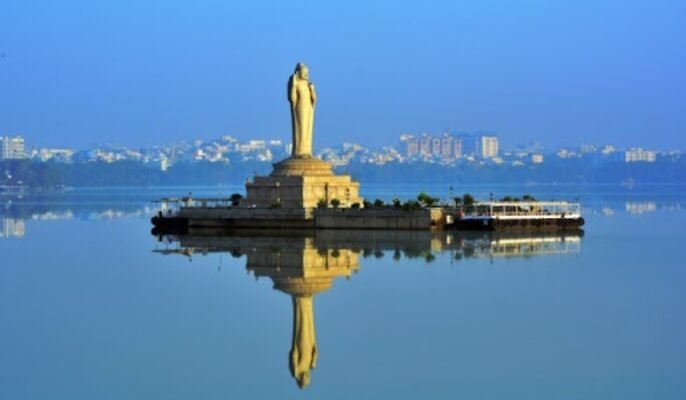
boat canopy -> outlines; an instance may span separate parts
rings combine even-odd
[[[580,203],[571,203],[564,201],[554,201],[546,202],[542,201],[526,202],[489,201],[487,202],[478,202],[472,205],[465,207],[465,214],[470,215],[482,215],[497,216],[501,215],[514,216],[531,216],[576,215],[580,214]]]

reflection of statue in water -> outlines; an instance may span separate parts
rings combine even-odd
[[[308,158],[312,156],[313,125],[316,96],[314,85],[308,80],[309,76],[309,72],[307,67],[303,63],[299,63],[289,81],[288,88],[288,96],[291,106],[292,128],[292,141],[293,143],[292,156],[299,158]]]
[[[255,239],[251,240],[255,250],[247,254],[247,268],[258,277],[267,276],[274,282],[274,288],[291,296],[293,307],[293,320],[292,343],[288,358],[290,372],[300,388],[304,388],[310,384],[310,371],[316,367],[319,351],[316,340],[314,316],[314,296],[330,289],[334,280],[339,277],[348,277],[359,268],[359,259],[357,253],[347,249],[318,249],[310,238],[272,238],[263,244]]]
[[[359,268],[359,248],[355,250],[346,246],[339,239],[346,235],[340,232],[320,234],[325,243],[320,246],[310,232],[304,230],[298,233],[289,231],[274,236],[246,231],[244,235],[236,234],[229,236],[223,236],[210,229],[205,232],[199,228],[193,234],[177,236],[180,249],[158,250],[164,254],[183,254],[191,257],[196,252],[205,254],[209,252],[222,251],[230,252],[234,257],[247,256],[246,269],[257,278],[267,277],[272,280],[274,289],[290,295],[293,307],[292,343],[288,356],[289,370],[300,388],[304,389],[311,381],[311,370],[316,368],[319,352],[316,340],[314,316],[314,298],[317,294],[330,290],[334,281],[341,277],[350,278]],[[358,240],[362,235],[358,232],[351,235]],[[338,239],[332,244],[332,238]]]
[[[317,356],[317,350],[314,321],[313,300],[313,296],[293,296],[293,329],[292,348],[290,352],[290,370],[292,375],[296,380],[300,388],[306,387],[310,381],[310,370],[316,368]]]

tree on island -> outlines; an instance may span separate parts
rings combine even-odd
[[[475,200],[473,196],[471,194],[467,193],[466,192],[463,196],[462,201],[465,206],[469,206],[474,204]]]
[[[400,208],[402,205],[402,201],[398,198],[397,197],[393,199],[392,202],[394,208]]]
[[[409,200],[404,203],[403,202],[402,209],[405,211],[413,211],[421,208],[423,206],[417,201],[413,200]]]
[[[385,204],[383,200],[379,199],[376,199],[373,204],[374,207],[376,208],[380,208],[384,207]]]
[[[240,202],[240,200],[244,197],[239,193],[233,193],[229,198],[229,199],[231,202],[232,206],[238,206]]]
[[[330,202],[333,208],[337,208],[339,207],[341,202],[336,198],[335,198],[330,201]]]
[[[422,206],[427,207],[433,207],[438,203],[439,199],[431,196],[426,193],[422,192],[417,196],[417,200]]]
[[[317,208],[328,208],[328,204],[326,200],[324,199],[320,199],[317,204]]]

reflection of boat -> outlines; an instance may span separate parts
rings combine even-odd
[[[464,207],[454,220],[452,226],[460,230],[540,230],[544,231],[567,230],[577,230],[584,225],[584,220],[581,216],[580,205],[576,203],[571,203],[560,201],[550,202],[533,201],[529,202],[499,201],[491,201],[489,202],[480,202]]]
[[[406,258],[433,253],[453,252],[487,256],[506,256],[511,257],[571,253],[579,252],[583,231],[560,232],[494,231],[380,231],[358,230],[285,230],[281,231],[201,229],[178,235],[157,235],[159,240],[167,243],[168,247],[155,251],[166,254],[182,254],[187,255],[220,252],[228,252],[235,256],[251,255],[255,256],[261,252],[276,249],[280,252],[293,247],[312,247],[323,254],[331,249],[360,254],[364,257],[369,255],[382,256],[385,251],[397,251]],[[272,262],[271,266],[278,266]]]
[[[492,257],[496,256],[509,257],[529,257],[537,255],[548,255],[572,253],[579,253],[583,231],[579,231],[575,234],[567,234],[563,235],[550,233],[540,233],[536,234],[526,233],[516,233],[490,232],[485,234],[461,235],[461,241],[456,253],[456,258],[469,257]]]
[[[177,254],[189,257],[225,251],[235,257],[246,257],[246,269],[257,278],[264,277],[271,279],[275,289],[292,296],[293,322],[291,349],[289,353],[289,370],[300,388],[305,388],[310,382],[311,370],[315,368],[320,352],[317,344],[315,331],[314,298],[317,294],[330,290],[334,280],[340,277],[351,278],[359,269],[361,259],[372,256],[378,258],[390,255],[396,260],[413,259],[432,261],[437,253],[449,252],[454,259],[463,260],[473,257],[485,257],[498,255],[527,257],[539,254],[558,254],[580,251],[581,233],[564,235],[556,234],[517,234],[501,232],[452,232],[408,231],[292,230],[288,231],[242,230],[227,231],[203,229],[180,235],[161,235],[158,239],[166,245],[154,252],[169,255]]]

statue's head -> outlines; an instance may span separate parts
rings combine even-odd
[[[309,371],[305,371],[295,378],[300,389],[305,389],[310,383],[310,373]]]
[[[304,63],[298,63],[295,69],[295,73],[297,74],[299,79],[307,80],[309,77],[309,71],[307,67],[306,67]]]

